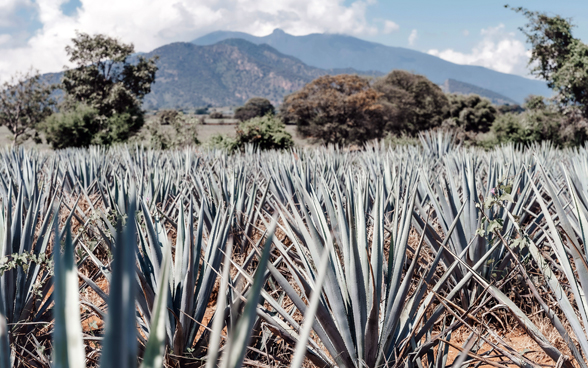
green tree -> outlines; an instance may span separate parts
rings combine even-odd
[[[386,123],[385,130],[394,133],[407,133],[413,135],[422,130],[426,130],[440,126],[447,114],[449,107],[448,99],[439,86],[430,81],[424,76],[401,70],[394,70],[384,77],[379,79],[374,83],[373,88],[380,94],[379,103],[383,106]]]
[[[379,93],[374,90],[367,79],[354,75],[346,75],[320,77],[309,83],[299,91],[285,97],[280,110],[280,116],[285,124],[296,124],[298,132],[305,137],[311,137],[313,140],[328,144],[360,144],[368,140],[383,137],[383,112],[382,105],[378,103]]]
[[[557,93],[556,99],[562,108],[568,107],[578,108],[584,117],[588,119],[588,45],[573,37],[572,32],[573,26],[569,20],[558,16],[549,16],[544,13],[532,11],[520,7],[510,9],[523,14],[529,21],[521,30],[527,37],[527,41],[531,44],[531,57],[529,61],[531,67],[531,73],[547,81],[549,87]]]
[[[285,130],[285,126],[279,118],[268,114],[267,116],[253,118],[239,124],[237,128],[237,134],[236,143],[238,147],[242,147],[247,144],[252,144],[261,149],[287,149],[294,146],[294,142],[290,133]]]
[[[259,97],[255,97],[248,100],[245,105],[240,107],[236,109],[234,117],[241,121],[245,121],[257,117],[262,117],[268,114],[273,115],[275,112],[275,108],[268,99]]]
[[[17,74],[12,77],[10,81],[5,82],[0,88],[0,125],[7,127],[9,131],[13,134],[14,143],[18,145],[30,138],[39,139],[37,130],[38,124],[42,122],[47,116],[51,115],[55,102],[51,95],[53,88],[42,82],[38,73],[31,71],[24,74]]]
[[[113,38],[100,34],[93,36],[81,32],[72,40],[74,45],[66,47],[66,51],[70,58],[70,62],[74,63],[76,67],[65,71],[62,83],[63,88],[66,94],[65,109],[74,108],[79,103],[85,104],[99,112],[95,123],[99,127],[91,141],[96,144],[108,144],[125,141],[139,130],[144,122],[144,118],[141,104],[145,95],[149,93],[157,71],[156,58],[146,59],[132,56],[135,47],[131,44],[124,44]]]
[[[488,132],[497,115],[497,111],[490,101],[474,94],[469,95],[453,94],[448,95],[449,105],[449,121],[453,126],[461,128],[468,132],[479,133]]]

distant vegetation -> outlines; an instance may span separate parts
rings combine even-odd
[[[103,35],[79,34],[65,50],[76,67],[65,71],[61,83],[51,88],[35,73],[18,76],[3,85],[4,92],[0,96],[0,122],[13,134],[15,145],[32,138],[36,142],[44,140],[54,148],[106,145],[132,141],[163,149],[198,144],[198,124],[223,124],[240,122],[235,131],[236,138],[216,136],[209,146],[240,149],[249,144],[265,149],[292,147],[292,137],[282,128],[284,124],[296,125],[298,134],[309,141],[322,144],[361,145],[370,140],[379,139],[413,141],[421,132],[436,129],[452,130],[465,145],[491,146],[508,142],[524,144],[548,140],[560,147],[581,145],[588,137],[588,46],[572,36],[569,20],[514,7],[530,21],[523,29],[532,47],[532,74],[545,80],[555,93],[552,100],[530,95],[523,107],[513,104],[495,105],[489,100],[469,91],[481,93],[495,101],[508,102],[508,98],[466,83],[449,80],[441,87],[424,76],[401,70],[394,70],[382,77],[370,77],[333,70],[333,75],[324,75],[329,71],[311,67],[266,45],[256,45],[244,40],[226,40],[211,46],[176,44],[165,46],[164,58],[158,62],[166,68],[157,74],[157,55],[134,56],[134,47]],[[200,86],[191,86],[195,92],[189,96],[178,92],[189,81],[177,77],[182,68],[193,68],[211,86],[219,87],[219,95],[208,96],[213,100],[230,95],[230,103],[256,92],[265,97],[252,97],[232,114],[232,108],[221,110],[200,97]],[[169,94],[193,99],[195,118],[177,108],[157,111],[157,118],[144,127],[145,115],[142,107],[153,86],[168,88]],[[222,63],[195,65],[190,62],[201,58],[184,58],[177,55],[214,56]],[[63,92],[58,105],[53,92],[57,87]],[[249,68],[236,68],[245,62]],[[282,100],[276,100],[292,89]],[[443,89],[461,93],[445,93]]]
[[[134,45],[121,43],[115,39],[102,35],[91,36],[80,32],[73,40],[73,46],[65,47],[71,62],[78,66],[74,68],[66,70],[61,85],[65,95],[59,107],[60,112],[44,122],[39,128],[46,132],[46,139],[54,148],[81,147],[93,144],[108,145],[126,141],[140,130],[144,122],[144,113],[141,108],[143,97],[151,91],[151,85],[155,80],[155,58],[147,59],[140,57],[133,64],[128,60],[134,52]]]
[[[255,97],[250,99],[246,102],[244,106],[240,107],[235,110],[234,118],[242,122],[256,117],[262,117],[266,115],[274,115],[275,111],[274,107],[268,99],[259,97]]]

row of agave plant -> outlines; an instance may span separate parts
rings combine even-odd
[[[0,335],[0,367],[151,367],[174,366],[240,367],[245,365],[343,367],[434,367],[478,365],[540,367],[505,341],[494,311],[505,310],[559,367],[586,366],[588,355],[588,247],[588,150],[558,150],[544,144],[524,149],[508,145],[488,152],[454,146],[448,134],[423,135],[422,146],[389,148],[374,143],[355,153],[333,147],[282,152],[260,152],[250,148],[237,156],[218,151],[151,151],[139,147],[95,148],[41,153],[17,148],[0,152]],[[509,292],[519,280],[566,345],[556,347],[535,323],[524,300]],[[451,338],[458,330],[469,334],[462,344]],[[455,358],[448,357],[451,349],[460,352]]]

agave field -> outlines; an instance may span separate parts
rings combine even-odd
[[[588,239],[588,150],[557,150],[545,144],[523,149],[509,145],[488,151],[457,147],[447,133],[421,135],[422,146],[390,148],[373,144],[358,152],[330,148],[259,152],[250,147],[242,154],[198,150],[156,151],[136,147],[96,148],[50,152],[5,149],[0,155],[0,367],[242,367],[447,367],[588,367]],[[544,359],[514,348],[505,337],[513,327],[527,335]]]

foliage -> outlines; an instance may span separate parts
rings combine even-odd
[[[223,119],[224,117],[223,113],[219,111],[214,111],[210,113],[209,116],[210,119]]]
[[[258,148],[263,150],[268,149],[288,149],[294,147],[294,142],[290,133],[286,131],[285,126],[280,119],[269,114],[262,117],[256,117],[243,122],[238,125],[236,133],[237,133],[236,143],[239,147],[243,147],[248,144],[251,144]]]
[[[71,107],[48,117],[41,126],[47,141],[53,148],[58,149],[70,147],[86,147],[90,145],[108,145],[126,141],[143,123],[143,118],[142,114],[135,115],[129,112],[125,112],[121,114],[115,114],[107,118],[103,116],[99,115],[99,111],[92,107],[81,103],[76,103]]]
[[[151,147],[157,149],[180,148],[200,144],[198,137],[198,122],[193,119],[189,119],[184,115],[179,112],[168,120],[171,126],[164,126],[163,118],[153,120],[146,125],[146,131],[142,133],[138,134],[138,141],[143,141],[148,139]],[[143,134],[148,132],[150,134]]]
[[[218,133],[211,136],[208,141],[204,143],[203,147],[209,149],[219,149],[224,150],[228,152],[234,152],[238,147],[237,143],[235,139],[223,134]]]
[[[161,111],[157,114],[159,122],[162,125],[167,125],[174,124],[179,118],[180,120],[181,113],[177,110],[173,110],[167,109]]]
[[[580,40],[573,37],[572,32],[573,26],[570,21],[557,15],[553,16],[519,7],[512,9],[523,14],[528,19],[528,23],[521,29],[527,37],[527,41],[531,44],[531,57],[528,64],[532,66],[531,73],[547,81],[549,87],[557,93],[557,100],[561,106],[576,106],[581,110],[584,117],[588,119],[588,46]]]
[[[470,95],[448,94],[449,104],[449,116],[448,121],[444,121],[444,125],[461,128],[468,132],[480,133],[481,132],[488,132],[497,115],[497,110],[488,100],[476,95]]]
[[[546,103],[543,97],[531,96],[525,105],[526,111],[520,114],[509,113],[501,115],[497,118],[492,127],[497,143],[513,142],[519,144],[528,145],[535,142],[548,141],[557,146],[577,146],[582,144],[588,137],[588,131],[582,123],[582,119],[578,122],[571,117],[563,115],[556,105]]]
[[[386,120],[385,130],[394,133],[404,132],[413,135],[420,131],[426,130],[440,126],[449,109],[449,103],[448,99],[439,86],[428,80],[425,76],[413,74],[409,72],[400,70],[394,70],[384,77],[377,80],[372,87],[380,94],[379,103],[383,108],[383,115]]]
[[[271,115],[275,114],[274,107],[268,99],[259,97],[255,97],[248,100],[245,105],[240,107],[235,110],[234,118],[242,122],[256,117],[262,117],[269,114]]]
[[[93,133],[99,138],[92,137],[92,141],[101,144],[109,144],[125,141],[140,129],[144,121],[143,113],[141,109],[142,100],[151,90],[151,86],[154,82],[157,69],[155,57],[146,60],[143,56],[133,57],[134,49],[133,44],[124,44],[113,38],[100,34],[93,36],[83,33],[78,33],[76,38],[72,39],[73,45],[65,47],[71,63],[77,66],[72,69],[67,69],[64,73],[62,85],[66,94],[66,103],[63,108],[76,104],[67,100],[85,104],[97,110],[99,116],[97,120],[99,129]]]
[[[24,74],[17,74],[0,86],[0,125],[7,127],[13,135],[14,142],[17,146],[32,136],[37,140],[39,139],[36,129],[39,123],[52,113],[52,108],[55,102],[51,96],[54,87],[49,86],[42,82],[39,74],[31,71]]]
[[[368,80],[355,75],[322,76],[308,84],[301,90],[285,97],[280,110],[280,115],[285,124],[296,124],[298,131],[301,135],[326,144],[360,144],[371,139],[382,137],[383,131],[383,106],[378,102],[379,94],[371,88]]]

